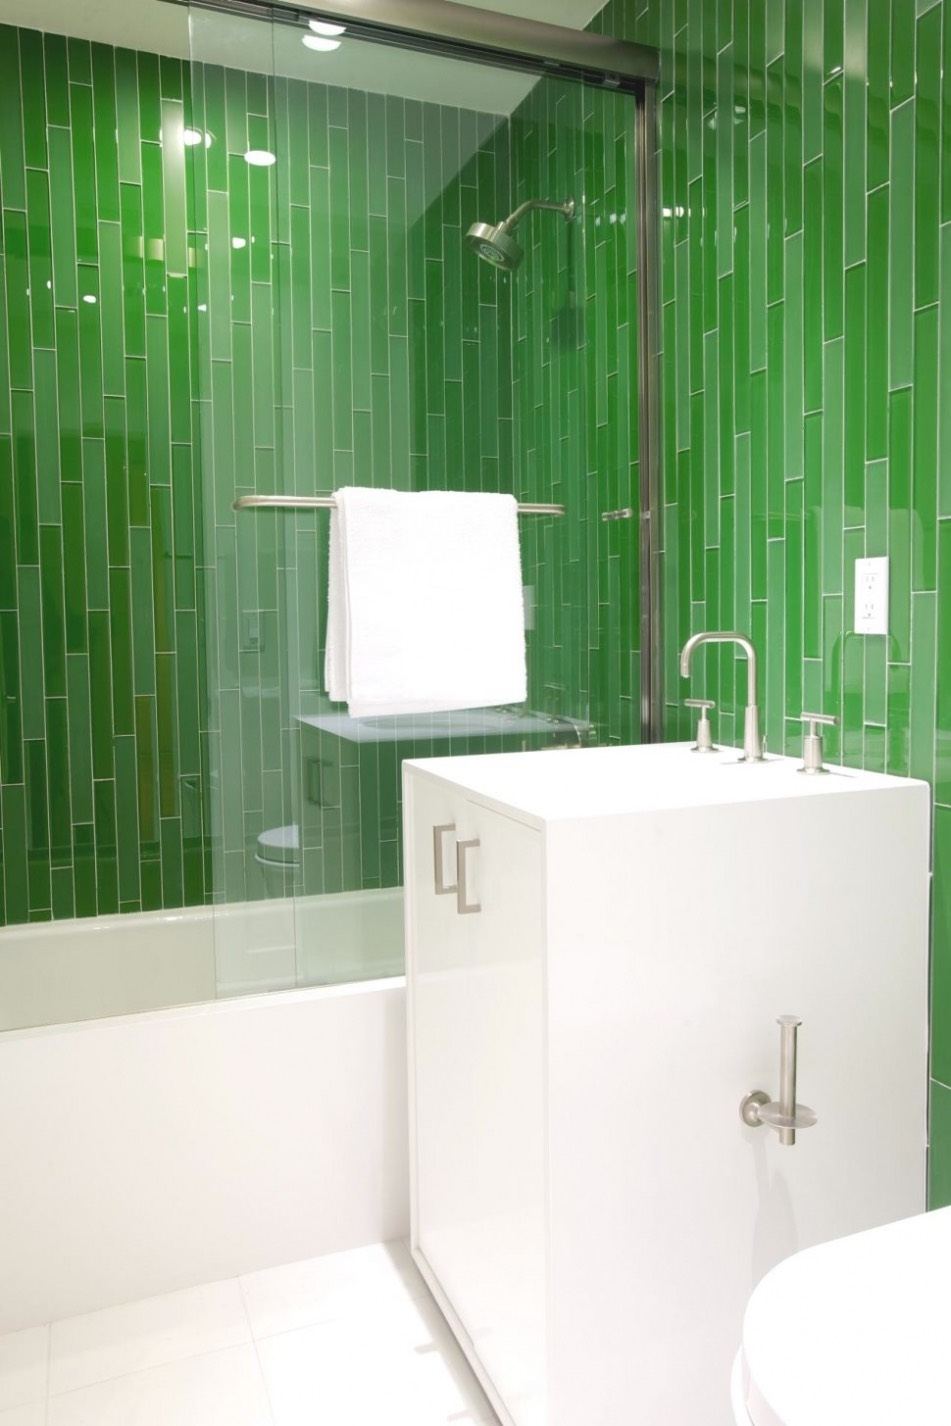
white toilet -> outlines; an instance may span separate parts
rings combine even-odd
[[[799,1252],[773,1269],[754,1290],[746,1311],[742,1343],[733,1371],[732,1398],[736,1426],[932,1426],[951,1420],[947,1357],[951,1340],[951,1211],[950,1207]]]
[[[255,856],[255,861],[262,870],[267,898],[283,897],[290,894],[293,884],[292,877],[300,865],[300,832],[297,823],[263,830],[257,837]]]

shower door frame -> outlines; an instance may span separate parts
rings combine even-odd
[[[660,486],[660,349],[658,239],[660,217],[657,170],[658,143],[656,89],[660,73],[659,52],[649,46],[444,0],[170,0],[174,3],[299,26],[310,18],[343,23],[355,37],[549,77],[557,77],[630,94],[634,102],[635,203],[637,228],[638,402],[638,501],[640,668],[640,729],[643,742],[661,741],[663,732],[661,565],[662,521]]]

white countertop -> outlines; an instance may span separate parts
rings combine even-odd
[[[708,754],[695,754],[686,742],[623,747],[564,749],[411,760],[405,765],[464,789],[498,808],[509,809],[538,824],[564,819],[798,798],[834,796],[876,790],[919,788],[927,796],[927,783],[835,766],[827,775],[807,776],[798,773],[799,759],[772,757],[761,763],[742,763],[735,748]]]

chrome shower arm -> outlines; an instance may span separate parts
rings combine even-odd
[[[559,212],[569,221],[573,216],[575,211],[575,204],[574,200],[559,202],[547,200],[529,199],[517,207],[499,226],[509,231],[517,225],[528,212],[536,209]]]

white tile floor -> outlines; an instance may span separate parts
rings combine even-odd
[[[495,1417],[402,1243],[389,1243],[302,1262],[61,1321],[0,1338],[0,1426],[446,1426],[491,1426]]]

